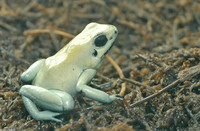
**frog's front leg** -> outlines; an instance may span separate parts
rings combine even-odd
[[[76,89],[78,92],[82,92],[84,93],[86,97],[96,100],[103,103],[109,103],[115,100],[122,100],[122,98],[118,95],[116,94],[112,95],[108,95],[108,94],[104,92],[93,88],[87,85],[87,83],[91,81],[91,80],[94,76],[96,74],[96,70],[94,69],[86,69],[86,71],[85,69],[79,78]]]
[[[39,60],[34,63],[24,72],[22,74],[20,77],[20,78],[22,81],[27,83],[32,81],[35,77],[38,72],[43,66],[45,62],[45,59],[41,59]]]
[[[57,90],[48,90],[44,88],[32,85],[25,85],[21,87],[19,94],[22,95],[22,99],[26,108],[31,116],[36,120],[52,120],[57,122],[61,122],[62,121],[54,117],[57,116],[61,114],[56,112],[62,112],[72,110],[74,107],[74,101],[71,95],[63,91]],[[36,106],[36,104],[40,106],[42,109],[46,109],[50,111],[39,111]],[[56,111],[54,112],[51,111]]]

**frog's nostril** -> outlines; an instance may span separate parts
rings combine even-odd
[[[119,31],[115,30],[115,34],[119,33],[117,32]]]

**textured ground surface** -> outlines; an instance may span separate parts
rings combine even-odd
[[[35,1],[27,0],[1,0],[0,3],[0,129],[33,130],[41,129],[42,130],[130,130],[197,130],[200,126],[200,68],[199,64],[200,60],[200,0],[142,0],[138,1],[124,0],[120,1],[110,0],[101,0],[97,1],[93,0],[68,0],[64,2],[61,0],[39,0]],[[76,99],[76,106],[71,112],[59,117],[64,123],[57,123],[46,121],[41,121],[39,125],[27,112],[18,93],[20,88],[23,84],[19,78],[20,74],[30,66],[30,64],[40,58],[45,58],[52,55],[72,39],[72,35],[76,35],[90,22],[106,23],[115,25],[119,31],[119,35],[116,42],[109,54],[115,61],[115,66],[118,65],[123,73],[119,74],[110,62],[105,58],[104,62],[95,78],[98,78],[97,84],[102,84],[114,82],[110,88],[104,91],[110,94],[119,93],[124,95],[124,101],[116,101],[111,104],[96,107],[90,110],[86,110],[97,102],[84,98],[84,101]],[[165,89],[166,86],[168,89],[155,98],[149,99],[142,104],[132,105],[132,104]],[[116,82],[125,75],[124,83]],[[63,34],[63,32],[69,33],[69,35]],[[122,89],[126,88],[125,93]]]

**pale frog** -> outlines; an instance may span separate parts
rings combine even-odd
[[[83,93],[87,97],[98,101],[102,103],[109,103],[115,100],[123,100],[120,96],[116,94],[112,95],[108,95],[107,93],[91,87],[87,85],[93,78],[101,64],[104,57],[111,48],[117,36],[118,32],[115,26],[111,25],[103,24],[91,23],[86,26],[84,30],[72,40],[64,47],[54,55],[46,59],[42,59],[37,61],[30,66],[21,76],[21,81],[32,83],[32,85],[25,85],[21,87],[19,93],[22,97],[25,106],[30,115],[36,120],[52,120],[58,122],[62,121],[54,117],[62,114],[59,112],[71,111],[74,107],[74,103],[73,96],[79,93]],[[45,111],[39,111],[36,105],[40,106]]]

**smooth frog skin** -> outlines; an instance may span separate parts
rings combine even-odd
[[[19,93],[22,97],[25,106],[31,116],[36,120],[52,120],[58,122],[62,121],[54,117],[62,113],[59,112],[69,111],[74,108],[74,103],[73,96],[79,93],[84,93],[85,96],[94,100],[96,100],[102,103],[109,103],[115,100],[123,100],[117,94],[109,95],[102,91],[93,88],[87,85],[93,78],[101,64],[104,57],[112,46],[117,36],[118,32],[115,26],[111,25],[91,23],[86,26],[84,30],[53,56],[43,59],[37,61],[30,66],[21,76],[21,81],[32,83],[32,85],[25,85],[21,87]],[[36,105],[40,106],[45,111],[39,111]]]

